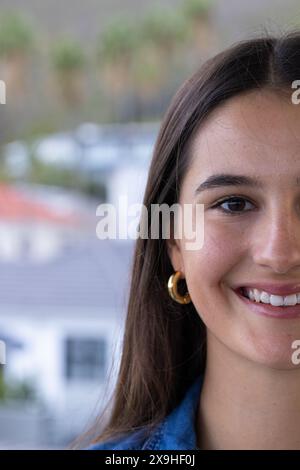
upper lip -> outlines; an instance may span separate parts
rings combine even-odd
[[[261,291],[264,291],[271,294],[285,296],[297,293],[300,293],[300,281],[297,283],[283,283],[261,282],[246,282],[242,285],[235,288],[235,290],[239,290],[243,287],[246,288],[257,289]]]

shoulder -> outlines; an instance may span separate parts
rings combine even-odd
[[[197,407],[202,386],[203,377],[201,374],[187,391],[184,397],[177,407],[161,421],[151,431],[145,426],[138,431],[134,431],[118,439],[92,445],[87,450],[192,450],[197,449],[197,432],[195,424],[197,417]]]

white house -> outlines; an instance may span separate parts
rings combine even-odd
[[[4,375],[7,382],[29,380],[35,388],[40,408],[47,417],[39,433],[35,433],[33,440],[28,442],[28,424],[24,419],[12,429],[10,436],[6,427],[0,428],[0,445],[24,445],[24,441],[30,446],[66,444],[82,431],[89,418],[103,407],[111,391],[118,365],[130,276],[129,268],[134,244],[129,240],[98,240],[95,233],[96,215],[91,223],[86,225],[86,218],[80,226],[80,216],[75,223],[71,216],[64,218],[40,203],[25,201],[24,193],[14,194],[14,189],[2,187],[2,193],[6,193],[6,202],[18,199],[19,206],[28,210],[21,219],[15,204],[6,204],[7,213],[1,212],[1,187],[0,192],[0,239],[6,241],[6,249],[0,249],[0,335],[22,345],[18,347],[7,345],[7,354]],[[112,369],[112,381],[108,383],[108,375]]]

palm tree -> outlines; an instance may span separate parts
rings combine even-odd
[[[185,0],[184,3],[183,8],[186,14],[187,15],[196,18],[208,18],[209,16],[212,3],[212,0]]]
[[[183,7],[183,12],[185,16],[189,22],[191,26],[191,35],[192,39],[195,44],[197,49],[201,51],[205,50],[210,47],[215,38],[212,28],[212,16],[213,0],[185,0]]]
[[[139,42],[140,38],[138,29],[126,19],[116,19],[111,23],[99,37],[97,53],[97,58],[100,70],[101,81],[110,96],[113,118],[117,119],[118,104],[121,98],[133,92],[133,68],[134,58],[139,47]]]
[[[141,46],[135,58],[134,69],[134,74],[136,86],[136,90],[140,99],[151,99],[159,95],[164,86],[169,80],[172,74],[175,58],[180,56],[181,48],[184,44],[187,30],[185,20],[179,13],[164,9],[154,10],[154,11],[147,15],[141,25]]]
[[[33,37],[32,28],[28,22],[18,13],[13,11],[8,11],[0,15],[0,56],[3,73],[1,78],[3,78],[7,87],[7,92],[11,100],[15,95],[19,95],[24,92],[25,84],[26,80],[25,80],[29,57],[34,42]]]
[[[101,66],[101,71],[102,77],[109,88],[114,94],[122,94],[131,83],[133,58],[137,50],[139,37],[137,29],[129,22],[123,19],[117,19],[107,28],[99,39],[98,56],[98,60]]]
[[[82,49],[79,44],[69,38],[60,39],[53,47],[52,52],[52,64],[56,74],[57,85],[61,96],[64,102],[68,106],[75,106],[81,103],[83,98],[83,77],[82,73],[85,62],[85,57]]]
[[[98,58],[101,68],[101,77],[112,99],[115,117],[121,100],[125,96],[132,95],[135,103],[134,112],[134,118],[139,121],[143,116],[142,101],[146,101],[158,96],[171,75],[174,64],[174,58],[179,56],[187,34],[187,22],[182,14],[161,8],[147,15],[144,20],[137,25],[123,18],[115,20],[104,32],[99,39]]]
[[[111,23],[99,38],[98,55],[98,60],[101,67],[101,71],[102,77],[110,90],[115,94],[122,94],[131,83],[133,58],[139,43],[139,34],[136,28],[128,20],[122,19],[116,19]]]
[[[164,9],[160,8],[153,11],[147,15],[142,25],[143,35],[145,41],[156,46],[165,57],[163,58],[169,57],[175,52],[179,44],[185,40],[187,31],[187,25],[183,16],[177,11],[171,11],[168,9]]]

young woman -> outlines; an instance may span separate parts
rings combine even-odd
[[[237,43],[210,59],[177,92],[163,120],[155,148],[143,202],[150,214],[151,204],[202,204],[204,208],[204,244],[197,250],[186,250],[185,237],[164,239],[139,238],[136,243],[122,355],[110,418],[104,429],[93,440],[88,449],[300,449],[300,367],[295,348],[300,337],[300,182],[300,107],[297,90],[300,73],[300,31],[293,31],[277,37],[267,35]]]

